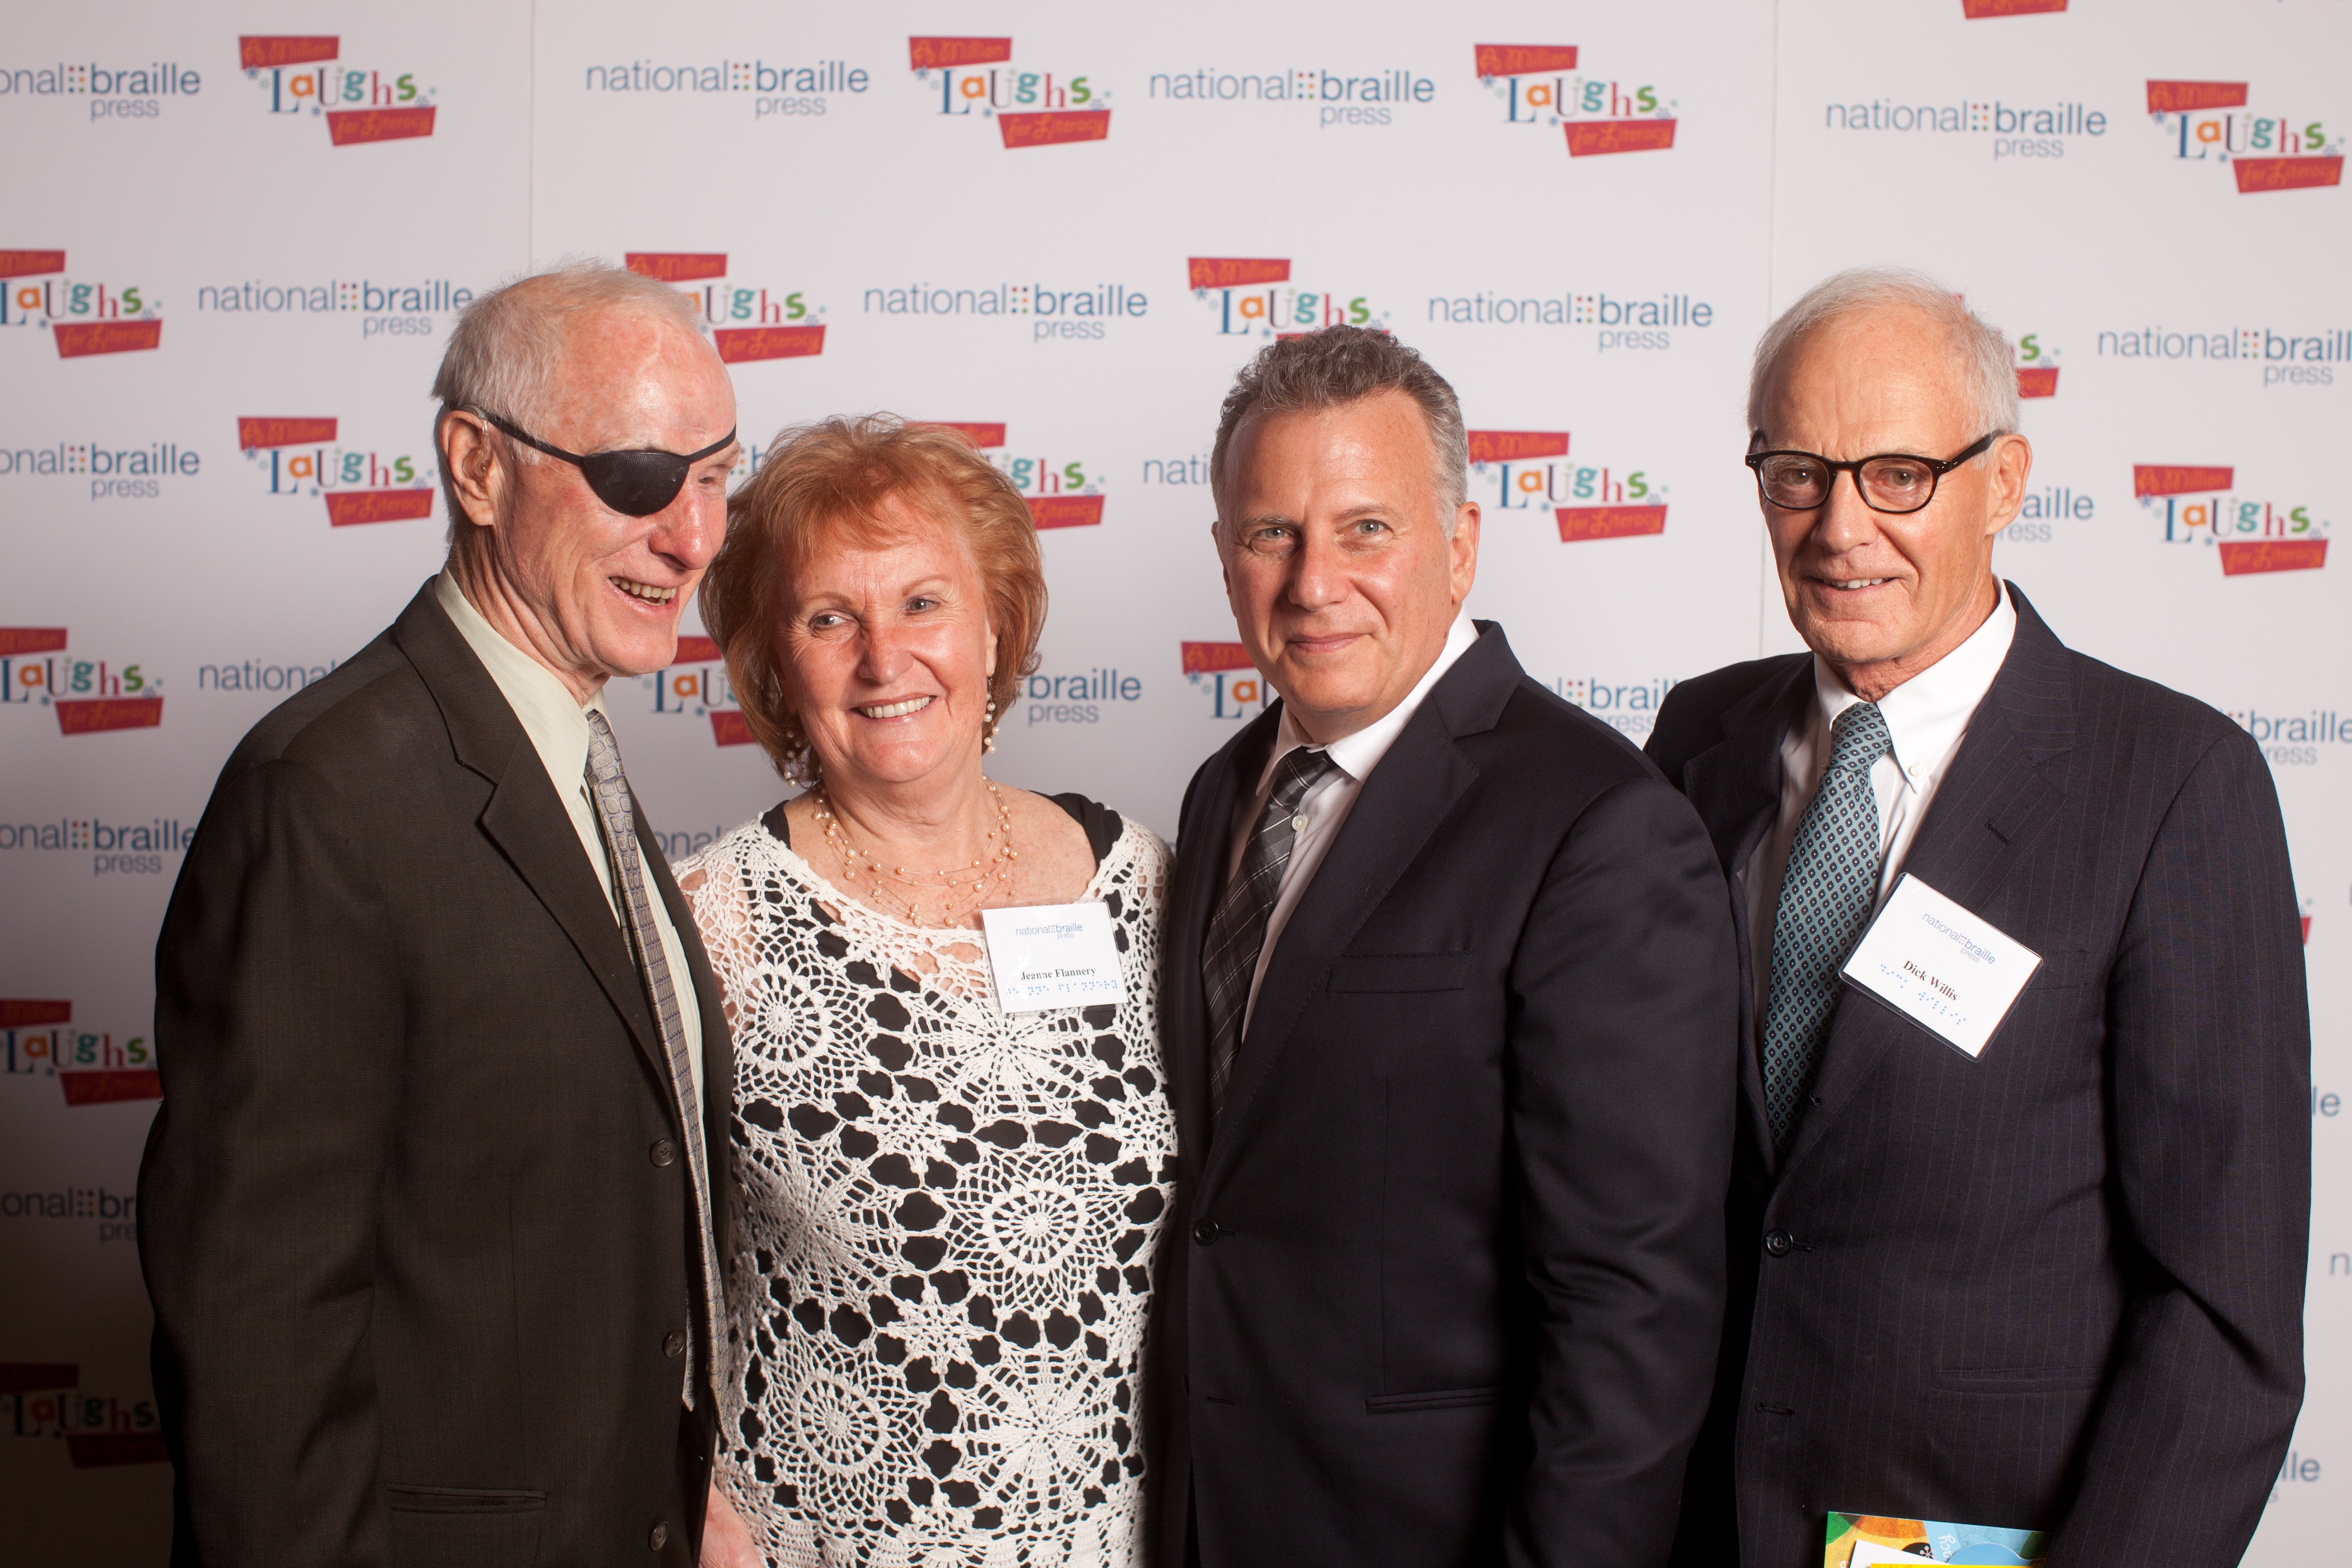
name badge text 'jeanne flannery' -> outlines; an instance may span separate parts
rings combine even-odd
[[[1007,1014],[1119,1003],[1124,997],[1123,974],[1107,904],[1098,900],[1062,905],[982,910],[982,918],[1000,1010]]]

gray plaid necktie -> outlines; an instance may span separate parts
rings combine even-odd
[[[711,1223],[711,1202],[702,1122],[678,1003],[655,916],[635,828],[633,800],[608,722],[601,712],[586,710],[591,739],[584,777],[597,808],[625,917],[625,930],[660,1027],[699,1219],[699,1285],[703,1310],[696,1325],[687,1379],[691,1389],[715,1388],[715,1349],[719,1342],[719,1268]]]
[[[1271,913],[1279,898],[1283,876],[1304,818],[1297,810],[1306,794],[1336,765],[1325,751],[1300,746],[1290,752],[1276,767],[1271,794],[1211,922],[1203,954],[1203,972],[1211,1026],[1210,1095],[1213,1121],[1220,1114],[1241,1037],[1251,987]]]
[[[1786,868],[1776,919],[1765,1023],[1764,1081],[1768,1115],[1777,1148],[1785,1149],[1797,1119],[1799,1101],[1811,1082],[1840,989],[1838,971],[1860,938],[1875,904],[1884,836],[1870,771],[1891,744],[1883,715],[1875,705],[1865,701],[1847,708],[1832,724],[1831,759],[1817,793],[1801,820]]]

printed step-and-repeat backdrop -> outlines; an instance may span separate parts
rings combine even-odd
[[[1640,6],[1199,4],[1158,12],[1029,0],[860,7],[726,0],[420,0],[408,5],[141,3],[28,10],[0,43],[0,129],[14,154],[0,237],[0,1555],[12,1562],[155,1563],[167,1535],[169,1474],[156,1433],[131,1194],[156,1093],[151,952],[161,913],[219,765],[244,730],[387,624],[443,554],[426,389],[457,310],[499,280],[569,254],[623,260],[696,298],[734,373],[751,468],[778,428],[815,416],[877,408],[962,426],[1033,500],[1052,577],[1052,619],[996,761],[1013,783],[1091,794],[1168,833],[1189,772],[1268,697],[1235,640],[1209,537],[1208,448],[1232,372],[1272,336],[1343,321],[1383,327],[1422,349],[1461,391],[1486,527],[1475,613],[1502,621],[1529,670],[1637,741],[1676,679],[1790,646],[1741,458],[1745,366],[1769,313],[1835,268],[1889,259],[1931,269],[2012,335],[2036,461],[2032,497],[1996,557],[2073,646],[2198,695],[2243,724],[2271,757],[2290,826],[2314,984],[2316,1197],[2309,1289],[2311,1399],[2249,1563],[2281,1565],[2335,1554],[2352,1465],[2352,1194],[2346,1190],[2352,720],[2335,707],[2352,636],[2332,531],[2352,510],[2342,447],[2352,374],[2343,156],[2352,121],[2352,9],[2338,0],[1679,0]],[[611,692],[633,778],[679,855],[780,798],[706,639],[687,637],[676,667]]]

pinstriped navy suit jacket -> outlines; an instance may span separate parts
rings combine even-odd
[[[2290,1436],[2304,1387],[2301,1323],[2309,1205],[2308,1015],[2294,885],[2275,790],[2257,746],[2203,704],[2066,649],[2019,594],[2016,638],[1933,801],[1905,868],[2043,954],[2043,963],[1979,1058],[1972,1060],[1857,991],[1843,995],[1790,1147],[1776,1161],[1767,1130],[1742,871],[1780,805],[1780,742],[1811,694],[1810,654],[1756,660],[1678,685],[1663,706],[1647,752],[1698,808],[1732,883],[1743,982],[1742,1121],[1727,1225],[1733,1289],[1714,1404],[1688,1476],[1676,1562],[1772,1568],[1820,1563],[1828,1510],[2054,1531],[2049,1564],[2234,1564],[2255,1527]]]

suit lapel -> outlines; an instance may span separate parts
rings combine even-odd
[[[1211,1184],[1245,1137],[1259,1095],[1278,1063],[1301,1016],[1336,960],[1479,775],[1455,743],[1455,736],[1491,728],[1523,673],[1499,629],[1482,625],[1480,638],[1435,685],[1366,782],[1338,836],[1285,926],[1265,971],[1246,1033],[1239,1048],[1207,1171]]]
[[[437,604],[429,582],[394,625],[394,635],[441,710],[457,762],[491,782],[494,789],[478,824],[567,935],[624,1021],[660,1084],[669,1083],[667,1063],[636,964],[565,809],[511,707]]]
[[[1202,955],[1231,848],[1231,822],[1245,784],[1255,784],[1280,724],[1280,705],[1272,704],[1202,766],[1180,827],[1176,875],[1166,919],[1168,949],[1162,962],[1163,1060],[1177,1116],[1180,1152],[1188,1160],[1209,1148],[1211,1131],[1208,1121],[1208,1017]]]
[[[1714,843],[1731,893],[1740,982],[1741,1048],[1739,1058],[1741,1114],[1749,1146],[1769,1169],[1774,1149],[1766,1111],[1756,1026],[1756,1000],[1759,991],[1744,872],[1748,862],[1777,816],[1781,793],[1780,744],[1813,694],[1811,655],[1794,655],[1785,670],[1762,681],[1749,696],[1726,711],[1721,721],[1725,739],[1686,762],[1681,784]]]
[[[2019,623],[2007,658],[1973,717],[1901,869],[1973,911],[1981,912],[2063,805],[2064,792],[2045,774],[2043,763],[2073,749],[2074,689],[2063,647],[2011,584]],[[1812,1103],[1801,1118],[1783,1166],[1793,1166],[1820,1141],[1892,1045],[1919,1033],[1907,1019],[1849,988],[1840,1002],[1816,1074]]]

